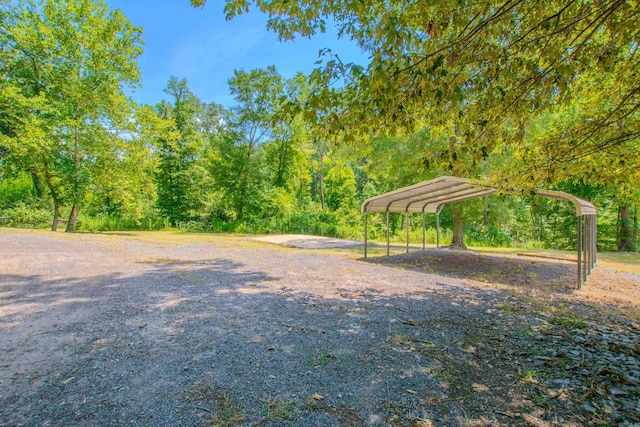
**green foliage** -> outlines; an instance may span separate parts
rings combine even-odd
[[[20,171],[16,177],[6,177],[0,181],[0,208],[5,207],[11,207],[18,202],[28,200],[32,198],[36,195],[32,179],[26,172]]]
[[[494,226],[491,226],[487,228],[474,224],[473,224],[465,228],[465,233],[468,244],[472,246],[495,247],[511,247],[513,240],[510,235]]]
[[[90,216],[85,214],[80,214],[78,221],[78,229],[82,231],[94,232],[111,231],[125,231],[142,230],[146,231],[161,230],[168,228],[168,223],[166,219],[156,217],[154,218],[135,218],[123,216],[97,215]]]
[[[228,1],[224,9],[228,19],[247,12],[252,5],[269,15],[268,27],[285,40],[310,36],[324,30],[328,19],[332,20],[342,35],[349,37],[370,54],[370,62],[364,65],[344,63],[328,50],[323,51],[323,67],[312,74],[317,89],[306,104],[308,117],[312,117],[317,110],[330,111],[325,126],[356,141],[363,132],[395,136],[403,132],[409,136],[429,122],[430,127],[458,125],[456,145],[477,161],[503,144],[510,144],[527,164],[500,185],[506,187],[540,184],[550,175],[560,174],[560,182],[570,177],[588,178],[594,164],[605,166],[607,160],[614,160],[612,170],[601,175],[638,176],[635,161],[639,134],[637,72],[639,65],[637,30],[638,2],[564,1],[548,3],[489,1],[484,2],[439,0],[424,2],[407,2],[291,1],[250,2]],[[550,112],[560,112],[548,132],[532,136],[530,145],[518,145],[529,131],[526,124]],[[332,88],[336,80],[343,83],[342,91]],[[517,132],[505,133],[507,127],[513,127]]]
[[[200,157],[200,153],[203,147],[202,140],[202,134],[196,130],[196,122],[203,111],[202,103],[188,88],[186,80],[171,77],[165,92],[171,97],[171,101],[162,101],[156,108],[158,118],[153,125],[159,127],[153,132],[157,136],[154,142],[158,153],[158,166],[156,174],[157,189],[158,193],[157,206],[161,214],[169,219],[172,224],[190,219],[190,212],[200,210],[197,188],[201,187],[202,176],[196,166],[196,159]]]
[[[233,137],[226,140],[232,143],[230,151],[236,155],[231,158],[236,166],[236,178],[230,186],[230,195],[233,199],[238,220],[242,220],[246,207],[259,198],[260,187],[258,178],[261,172],[257,169],[256,164],[262,164],[255,157],[263,155],[262,150],[258,150],[260,144],[266,141],[272,134],[272,123],[274,119],[279,99],[283,94],[283,83],[282,78],[274,66],[270,66],[265,69],[255,69],[248,72],[241,70],[235,70],[234,75],[228,82],[230,91],[237,103],[232,109],[232,113],[229,117]],[[284,180],[284,169],[280,169],[279,175]],[[281,157],[283,166],[287,156]]]
[[[54,215],[58,215],[60,204],[67,199],[72,205],[67,230],[73,231],[78,213],[96,182],[97,175],[117,162],[119,157],[118,132],[125,128],[131,109],[123,88],[136,85],[139,78],[137,59],[141,52],[140,29],[132,26],[120,12],[109,10],[103,2],[87,0],[66,0],[56,1],[32,0],[15,7],[11,1],[0,4],[0,44],[3,48],[0,72],[3,82],[0,86],[0,100],[12,95],[19,102],[12,102],[9,109],[3,100],[0,115],[7,118],[6,130],[2,134],[0,144],[8,154],[6,161],[42,176],[54,204]]]
[[[338,161],[329,170],[325,178],[326,190],[326,198],[327,206],[333,210],[346,210],[353,209],[356,199],[356,184],[355,175],[353,169],[347,166],[344,161]]]
[[[4,208],[0,208],[0,224],[13,227],[38,228],[45,228],[50,222],[51,218],[51,214],[49,210],[36,206],[38,205],[28,204],[21,201],[14,203],[12,207]]]

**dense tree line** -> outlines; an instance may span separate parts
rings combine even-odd
[[[266,10],[272,14],[271,26],[284,38],[311,34],[322,26],[318,16],[333,15],[342,29],[373,54],[370,65],[344,64],[334,57],[310,76],[299,74],[287,80],[274,68],[235,71],[227,83],[235,102],[229,107],[205,102],[189,89],[186,79],[170,77],[162,100],[155,106],[137,105],[124,95],[124,87],[139,83],[137,59],[141,52],[141,30],[132,26],[120,12],[108,9],[101,1],[77,0],[13,2],[4,0],[0,7],[0,224],[50,226],[55,230],[62,219],[69,230],[154,229],[173,227],[194,231],[299,232],[354,238],[361,235],[360,203],[368,197],[444,174],[486,179],[500,187],[502,194],[446,207],[440,218],[447,237],[462,246],[463,223],[466,243],[504,246],[517,244],[565,248],[575,246],[575,218],[569,205],[532,196],[538,187],[559,189],[592,201],[598,208],[599,243],[602,249],[636,250],[640,176],[637,101],[637,30],[630,29],[627,14],[614,25],[598,21],[622,13],[636,15],[638,11],[626,4],[611,9],[594,2],[588,10],[564,1],[547,12],[527,9],[521,1],[511,5],[487,3],[484,9],[456,10],[462,2],[423,2],[418,11],[400,7],[403,3],[369,2],[343,16],[338,8],[324,11],[325,2],[309,2],[309,8],[323,13],[300,15],[293,9]],[[578,51],[569,61],[559,58],[543,71],[540,64],[572,43],[601,59],[591,61]],[[495,45],[519,14],[529,13],[518,23],[519,32]],[[384,236],[383,218],[372,218],[371,237]],[[421,216],[409,217],[412,236],[418,242]],[[402,230],[405,218],[393,216],[392,229]],[[430,19],[446,11],[452,19],[446,22]],[[230,16],[242,12],[230,1],[227,11]],[[433,239],[434,218],[428,217],[429,240]],[[571,20],[578,24],[554,34]]]

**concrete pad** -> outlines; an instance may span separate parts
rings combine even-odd
[[[359,241],[332,238],[319,236],[315,236],[292,234],[287,235],[270,235],[254,238],[253,240],[261,241],[276,244],[298,248],[311,249],[340,248],[360,247],[363,243]]]

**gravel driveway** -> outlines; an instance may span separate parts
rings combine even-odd
[[[597,411],[570,404],[548,411],[552,402],[542,411],[533,396],[540,391],[525,377],[532,336],[512,332],[525,315],[532,329],[554,323],[543,314],[517,311],[519,301],[505,289],[474,286],[469,280],[367,263],[344,255],[276,247],[240,237],[203,236],[164,238],[159,235],[68,235],[0,230],[0,425],[57,426],[292,426],[354,426],[377,425],[437,426],[554,424],[580,425]],[[637,389],[617,386],[635,404]],[[570,382],[556,386],[573,396]],[[634,421],[624,412],[622,422]]]

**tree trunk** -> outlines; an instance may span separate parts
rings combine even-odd
[[[242,182],[241,180],[240,198],[238,203],[237,212],[237,217],[238,221],[242,221],[243,217],[243,212],[245,203],[246,193],[248,182],[249,169],[251,156],[252,147],[253,146],[249,145],[247,153],[245,166],[243,171]]]
[[[284,178],[285,167],[284,162],[285,164],[286,144],[285,138],[283,138],[281,142],[278,158],[278,164],[275,183],[276,187],[283,188],[285,187],[285,176]]]
[[[51,231],[57,231],[59,214],[59,204],[57,200],[58,199],[54,197],[54,218],[53,218]]]
[[[48,166],[48,162],[45,156],[43,156],[44,164],[44,174],[45,182],[49,190],[53,201],[54,209],[54,215],[52,223],[51,231],[57,231],[59,214],[60,202],[57,192],[53,184],[53,182]]]
[[[638,221],[638,209],[637,205],[634,206],[633,227],[632,237],[633,245],[635,250],[638,250],[638,230],[639,226]]]
[[[464,243],[463,234],[463,209],[461,203],[453,203],[453,237],[452,242],[450,246],[451,249],[467,249]]]
[[[620,217],[620,224],[618,246],[618,251],[634,251],[634,244],[631,220],[630,215],[630,207],[627,203],[619,207]]]
[[[75,130],[74,142],[75,140],[74,149],[74,175],[73,198],[73,203],[72,208],[67,225],[65,232],[74,232],[79,211],[78,202],[80,198],[80,162],[79,139],[79,135],[77,127]]]
[[[483,227],[485,231],[487,231],[489,227],[489,210],[488,206],[485,205],[484,207],[483,214]]]
[[[324,182],[324,176],[323,172],[324,166],[324,145],[320,143],[319,148],[319,174],[318,172],[319,180],[319,190],[322,210],[326,209],[325,208]]]
[[[78,206],[74,203],[71,211],[65,232],[74,232],[79,212],[79,210]]]
[[[41,179],[35,166],[30,167],[30,172],[32,179],[36,192],[37,197],[40,199],[44,196],[44,188]]]
[[[449,137],[449,157],[450,163],[449,167],[454,176],[464,176],[465,172],[463,163],[456,146],[461,135],[460,124],[457,120],[454,125],[454,136]],[[452,205],[453,233],[452,242],[450,246],[451,249],[466,249],[463,236],[463,208],[461,203],[455,203]]]

